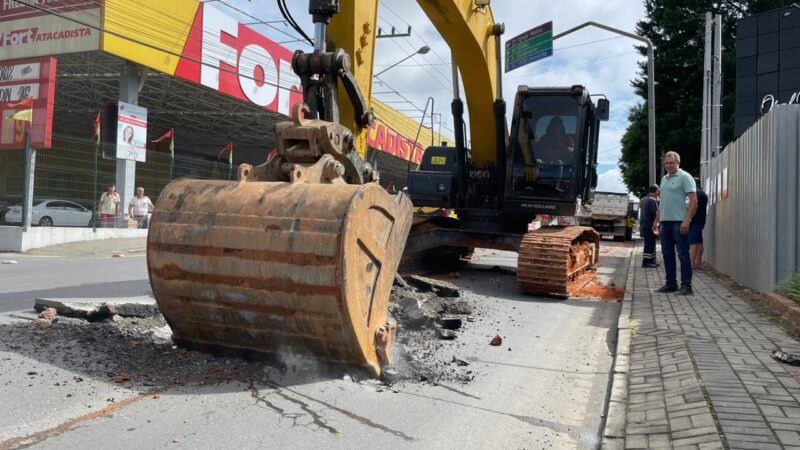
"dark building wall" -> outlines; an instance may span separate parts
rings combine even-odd
[[[800,103],[800,39],[800,8],[789,6],[742,19],[737,22],[736,61],[736,75],[735,136],[739,136],[751,126],[769,107],[770,102],[764,99],[770,95],[779,103],[789,103],[795,97],[795,102]]]

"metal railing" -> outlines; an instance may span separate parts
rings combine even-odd
[[[779,105],[765,115],[738,139],[727,146],[721,154],[712,159],[703,167],[702,177],[709,199],[708,217],[705,232],[705,259],[718,270],[730,276],[738,283],[761,292],[772,292],[778,283],[800,268],[800,105]]]
[[[54,134],[52,148],[37,150],[33,196],[32,224],[44,226],[92,226],[92,212],[106,186],[116,181],[116,160],[113,146],[102,144],[98,146],[94,140]],[[168,152],[161,152],[148,149],[146,162],[137,162],[135,186],[144,188],[145,194],[155,202],[163,189],[173,178],[188,177],[202,179],[227,179],[229,175],[227,162],[220,162],[196,156],[176,155],[173,160]],[[0,225],[21,225],[21,214],[16,207],[23,204],[25,161],[25,151],[21,150],[0,150]],[[94,165],[94,158],[98,150],[96,171]]]

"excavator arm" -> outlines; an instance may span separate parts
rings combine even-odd
[[[471,154],[476,167],[484,167],[488,162],[496,163],[496,128],[493,108],[494,100],[499,97],[498,88],[498,49],[494,35],[498,32],[490,6],[477,6],[476,0],[418,0],[418,4],[445,40],[462,75],[465,95],[470,118]],[[327,34],[329,47],[341,48],[352,57],[351,69],[369,108],[371,98],[373,70],[375,52],[378,0],[341,0],[339,13],[332,18]],[[355,112],[342,85],[339,86],[340,123],[354,132],[358,153],[364,158],[366,153],[366,130],[359,125]]]
[[[340,10],[332,19],[327,31],[328,47],[343,49],[351,58],[351,69],[352,75],[361,91],[367,110],[371,105],[372,81],[376,39],[376,28],[378,17],[378,0],[345,0],[340,3]],[[362,127],[359,123],[354,106],[350,101],[344,85],[340,81],[338,91],[340,112],[339,123],[353,131],[357,151],[362,158],[366,159],[367,139],[367,128]]]
[[[394,327],[388,316],[388,299],[412,223],[412,202],[404,195],[391,196],[375,182],[377,173],[365,160],[367,129],[371,121],[370,103],[377,17],[377,0],[309,0],[310,10],[315,22],[315,52],[295,52],[292,66],[303,82],[305,103],[294,106],[291,121],[276,124],[277,155],[261,166],[239,165],[236,181],[179,179],[164,188],[156,205],[148,235],[147,266],[153,293],[178,345],[201,348],[219,348],[272,353],[305,353],[325,360],[361,365],[376,375],[390,362]],[[493,160],[494,138],[493,96],[497,87],[495,27],[489,6],[479,7],[471,0],[418,1],[453,50],[455,60],[463,72],[472,126],[473,159],[479,166]]]

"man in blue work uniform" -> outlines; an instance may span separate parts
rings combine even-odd
[[[702,269],[702,257],[704,249],[703,242],[703,231],[706,220],[708,198],[701,186],[700,179],[695,177],[696,191],[698,207],[696,212],[691,221],[689,234],[690,254],[693,269]]]
[[[647,268],[654,268],[660,266],[656,262],[656,256],[655,252],[656,246],[656,235],[653,231],[653,225],[655,221],[658,209],[658,198],[659,188],[656,184],[649,188],[648,195],[644,198],[640,212],[640,229],[644,242],[644,249],[643,254],[642,267]]]
[[[680,157],[677,152],[671,151],[664,155],[663,163],[667,173],[662,179],[660,187],[661,204],[656,216],[656,220],[653,226],[653,231],[660,230],[662,252],[666,275],[666,284],[656,291],[664,293],[675,292],[684,295],[692,295],[692,270],[688,237],[691,220],[697,209],[697,200],[695,183],[691,175],[680,169]],[[677,265],[675,256],[676,248],[681,265],[681,285],[679,290],[676,280]]]

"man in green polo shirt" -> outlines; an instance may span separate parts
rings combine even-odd
[[[665,293],[678,291],[681,295],[692,295],[692,267],[689,252],[689,241],[688,236],[691,220],[697,209],[696,187],[692,176],[686,172],[680,169],[680,157],[677,152],[671,151],[665,154],[663,162],[667,174],[662,178],[660,189],[661,203],[653,227],[654,233],[660,231],[662,251],[666,276],[666,284],[656,291]],[[679,290],[676,280],[677,271],[675,253],[677,247],[681,268],[681,285]]]

